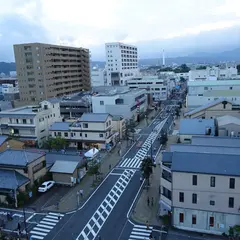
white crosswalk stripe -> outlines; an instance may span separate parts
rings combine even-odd
[[[146,157],[148,153],[151,148],[152,143],[154,142],[159,135],[166,121],[167,120],[157,123],[154,129],[155,130],[151,132],[148,137],[142,145],[134,157],[130,158],[126,158],[121,162],[119,167],[124,168],[132,168],[137,169],[135,168],[140,168],[142,160]]]
[[[64,216],[63,214],[55,213],[50,212],[41,220],[39,224],[34,227],[30,232],[31,238],[32,240],[36,239],[40,239],[40,240],[44,239],[47,235],[54,227]]]
[[[134,225],[134,226],[131,233],[129,237],[129,240],[149,240],[150,235],[152,232],[153,227],[149,227],[142,225]]]

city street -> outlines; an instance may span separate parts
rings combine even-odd
[[[69,214],[65,214],[60,217],[53,215],[55,213],[50,213],[38,224],[29,232],[33,239],[65,239],[90,240],[95,239],[99,236],[104,240],[113,239],[131,239],[135,236],[139,239],[139,237],[149,237],[151,230],[151,225],[148,230],[145,226],[137,225],[129,223],[129,213],[138,195],[141,188],[141,184],[140,180],[141,174],[140,170],[141,161],[147,156],[157,154],[160,145],[158,138],[162,130],[166,130],[172,123],[173,117],[165,116],[162,122],[157,118],[162,114],[167,115],[166,111],[158,114],[155,120],[147,126],[139,133],[140,137],[136,143],[129,150],[118,164],[105,179],[95,192],[78,211]],[[141,141],[141,147],[136,147],[137,142]],[[156,235],[160,233],[152,233]]]

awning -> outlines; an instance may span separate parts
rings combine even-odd
[[[159,204],[161,204],[165,207],[163,208],[166,208],[166,210],[171,211],[171,206],[170,206],[162,200],[161,201],[160,199]]]

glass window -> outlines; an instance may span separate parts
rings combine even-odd
[[[184,215],[185,214],[181,213],[179,215],[179,222],[182,223],[184,222]]]
[[[209,219],[209,226],[212,227],[214,226],[214,217],[211,216]]]
[[[184,193],[183,192],[179,192],[179,202],[184,202]]]
[[[195,225],[196,223],[196,215],[192,215],[192,224]]]
[[[229,183],[229,188],[231,189],[235,189],[235,178],[230,178]]]
[[[197,194],[193,193],[192,196],[192,202],[193,204],[197,204]]]
[[[229,208],[234,208],[234,198],[233,197],[229,197]]]
[[[192,185],[197,185],[197,175],[193,175],[192,178]]]
[[[215,178],[216,177],[212,176],[210,178],[210,185],[211,187],[215,187]]]

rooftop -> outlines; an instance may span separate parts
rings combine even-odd
[[[105,122],[109,116],[111,116],[110,114],[106,113],[83,113],[83,114],[80,119],[80,121],[85,122]]]
[[[50,131],[68,131],[70,126],[73,124],[70,122],[56,122],[52,124],[49,128]]]
[[[65,173],[72,174],[78,166],[79,164],[79,162],[72,161],[72,162],[67,161],[63,161],[57,160],[54,164],[50,170],[50,172],[59,173]]]
[[[240,138],[230,137],[225,137],[203,136],[193,136],[191,141],[192,143],[192,145],[197,145],[210,146],[227,147],[240,147]]]
[[[236,117],[228,115],[226,115],[224,116],[218,117],[217,119],[218,125],[219,127],[224,126],[230,124],[240,125],[240,119]]]
[[[23,175],[14,170],[12,170],[0,169],[0,189],[11,190],[9,189],[14,189],[14,190],[26,183],[29,182],[29,179]]]
[[[190,173],[211,174],[219,175],[236,176],[240,176],[240,166],[239,155],[235,155],[203,153],[194,153],[178,152],[174,152],[172,159],[172,164],[171,168],[172,172],[186,172]]]
[[[206,133],[207,128],[212,128],[211,135],[213,135],[215,134],[215,126],[214,119],[183,119],[181,120],[180,121],[179,134],[182,135],[205,135]]]
[[[210,80],[206,80],[204,81],[189,81],[188,84],[189,87],[194,86],[229,86],[240,85],[240,80],[218,80],[214,81]]]
[[[209,108],[219,104],[223,102],[224,101],[228,101],[226,102],[231,103],[224,98],[220,98],[216,100],[201,106],[196,108],[195,109],[188,112],[183,115],[185,116],[189,116],[193,114],[197,113],[203,110],[205,110]]]
[[[27,151],[23,150],[16,150],[10,149],[0,153],[0,165],[8,165],[21,166],[23,167],[28,165],[28,164],[45,155],[44,153],[34,152]]]
[[[0,147],[8,138],[8,136],[0,136]]]

